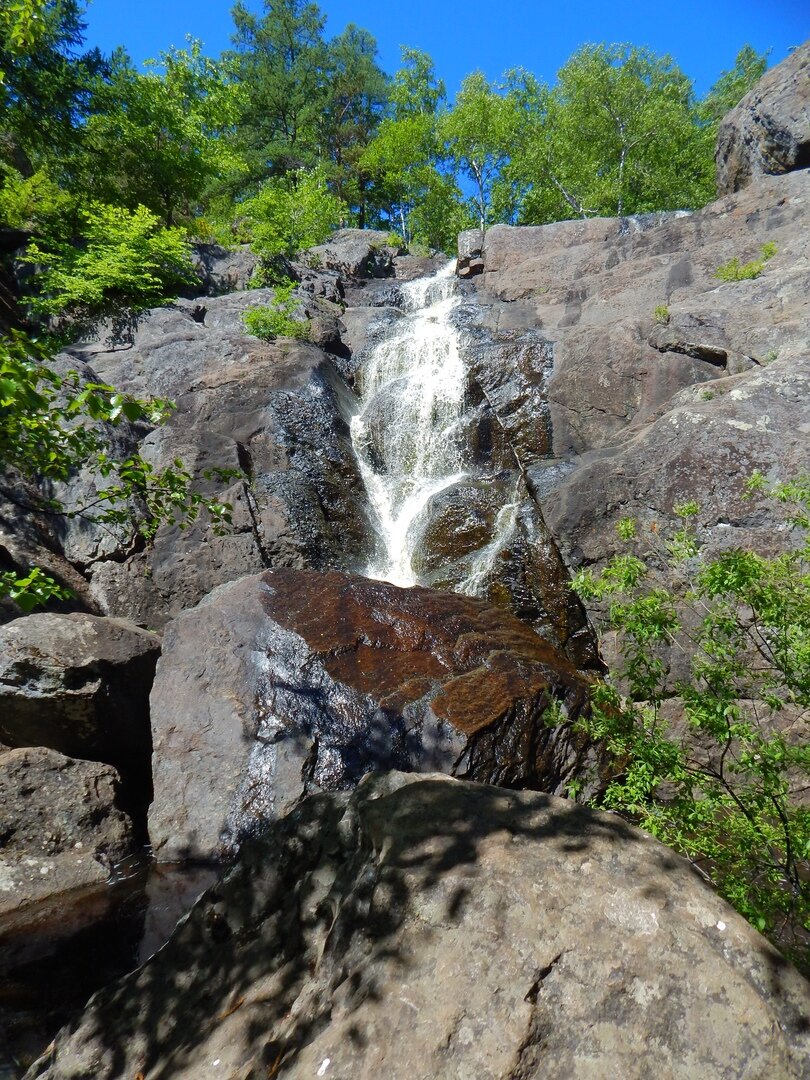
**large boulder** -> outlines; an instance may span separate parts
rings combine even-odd
[[[149,718],[149,697],[161,645],[159,637],[126,621],[83,614],[36,613],[23,617],[0,627],[0,742],[12,747],[44,746],[70,756],[113,765],[122,777],[122,805],[142,821],[151,797],[151,732]]]
[[[82,1018],[62,1032],[28,1077],[108,1080],[139,1075],[187,1080],[216,1075],[259,1079],[473,1077],[477,1080],[569,1080],[574,1077],[746,1080],[769,1076],[797,1080],[810,1072],[810,998],[805,981],[681,859],[614,815],[596,813],[547,795],[504,790],[437,777],[392,775],[367,778],[355,793],[314,796],[243,852],[237,867],[203,896],[166,946],[138,971],[95,996]]]
[[[572,727],[587,698],[587,684],[563,655],[512,616],[470,598],[420,588],[405,589],[359,577],[278,569],[224,586],[168,626],[151,701],[154,742],[154,799],[149,818],[150,838],[158,858],[167,862],[189,857],[232,856],[242,840],[282,814],[309,792],[352,787],[369,770],[443,771],[484,781],[560,792],[589,759],[589,747]]]
[[[108,349],[102,342],[73,349],[74,363],[84,361],[97,378],[135,395],[166,397],[178,405],[169,423],[141,439],[140,452],[157,469],[169,466],[180,457],[196,479],[198,489],[233,505],[233,526],[220,535],[210,529],[204,515],[190,527],[163,526],[148,549],[134,537],[122,541],[116,551],[98,554],[97,525],[68,530],[64,550],[90,580],[90,592],[102,611],[158,628],[171,616],[195,604],[219,584],[274,565],[353,568],[361,564],[370,545],[362,483],[352,450],[347,420],[352,410],[351,394],[327,355],[313,344],[288,340],[265,342],[242,332],[241,316],[249,307],[272,301],[272,290],[253,290],[198,302],[181,301],[142,320],[130,349]]]
[[[63,892],[107,881],[114,865],[133,853],[135,840],[130,820],[118,807],[118,776],[111,767],[94,762],[73,760],[46,748],[19,748],[0,753],[0,915],[4,915]]]
[[[393,257],[405,251],[398,242],[392,243],[393,238],[391,234],[383,231],[352,228],[347,228],[334,233],[325,243],[309,249],[305,255],[309,265],[315,269],[337,270],[342,276],[352,278],[385,277],[394,276]]]
[[[790,52],[786,59],[766,73],[756,85],[722,121],[718,133],[716,158],[718,194],[724,195],[736,192],[763,175],[780,174],[810,166],[810,41]]]

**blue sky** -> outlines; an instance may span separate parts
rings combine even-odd
[[[429,51],[452,96],[464,75],[479,68],[495,79],[507,68],[522,66],[549,81],[573,51],[584,42],[630,42],[671,54],[695,83],[699,94],[704,93],[722,70],[730,67],[739,48],[748,42],[759,51],[771,48],[771,64],[783,59],[789,49],[810,37],[810,0],[728,0],[633,2],[586,0],[441,0],[323,0],[318,4],[327,17],[326,36],[334,36],[351,21],[371,32],[379,42],[381,67],[392,73],[398,65],[400,44]],[[88,44],[109,51],[121,43],[138,63],[172,45],[182,45],[187,32],[203,40],[208,55],[216,55],[229,46],[231,0],[140,0],[134,5],[126,0],[90,0],[86,15]],[[262,10],[261,0],[248,0],[250,9]]]

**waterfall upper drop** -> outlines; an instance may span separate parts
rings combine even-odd
[[[407,586],[417,583],[412,560],[420,538],[420,520],[431,497],[465,477],[462,429],[465,400],[465,368],[459,352],[457,333],[451,315],[460,302],[454,262],[449,263],[433,277],[420,279],[402,285],[405,313],[388,335],[372,349],[361,375],[361,408],[352,420],[351,434],[380,538],[379,554],[366,570],[368,576]]]

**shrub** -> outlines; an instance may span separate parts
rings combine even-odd
[[[242,204],[243,228],[255,252],[264,258],[279,256],[291,257],[299,251],[322,243],[336,229],[348,211],[340,199],[330,193],[322,174],[316,170],[295,177],[273,178],[263,184],[257,195]]]
[[[297,320],[294,316],[298,306],[298,299],[292,295],[296,284],[291,281],[276,286],[272,303],[268,305],[249,308],[242,316],[246,331],[254,336],[268,341],[280,337],[286,337],[306,340],[310,335],[310,321]]]
[[[182,286],[196,280],[192,266],[190,248],[181,228],[164,228],[156,216],[142,206],[133,211],[124,208],[95,203],[83,213],[83,229],[78,243],[46,242],[31,244],[24,259],[38,268],[34,279],[38,294],[29,301],[32,311],[55,317],[59,329],[89,332],[105,317],[112,317],[114,338],[123,337],[137,313],[162,303]]]
[[[725,282],[731,282],[756,279],[762,273],[766,263],[777,253],[777,246],[771,242],[766,242],[761,249],[761,258],[742,265],[737,257],[722,265],[715,271],[715,277]]]
[[[604,624],[618,634],[622,666],[594,689],[592,717],[582,723],[590,737],[603,740],[613,758],[614,777],[598,801],[601,806],[622,813],[698,864],[725,897],[760,930],[793,949],[793,957],[808,967],[810,955],[804,933],[810,931],[808,860],[810,853],[810,809],[792,797],[810,781],[810,749],[801,731],[810,707],[810,478],[772,488],[773,498],[792,508],[787,523],[803,534],[804,545],[772,559],[737,549],[703,560],[692,523],[699,508],[693,502],[676,508],[684,523],[670,538],[645,546],[633,521],[620,522],[620,533],[636,550],[615,556],[601,573],[581,571],[573,584],[579,595],[606,605]],[[667,650],[683,650],[689,658],[690,677],[668,687]],[[681,699],[685,722],[682,730],[665,718],[664,699],[674,694]],[[764,490],[763,478],[754,476],[750,490]],[[665,580],[654,568],[667,567]]]
[[[658,324],[665,325],[669,323],[670,319],[670,313],[668,307],[665,305],[659,305],[654,309],[653,316],[654,322]]]
[[[18,335],[0,339],[0,458],[4,493],[31,514],[80,519],[110,528],[134,526],[149,541],[163,523],[175,523],[183,530],[205,509],[217,528],[231,522],[231,507],[193,491],[192,478],[180,459],[158,471],[136,453],[120,461],[111,455],[107,428],[128,421],[162,424],[173,408],[166,400],[139,400],[100,383],[81,383],[75,371],[60,377],[46,366],[47,355],[31,340]],[[0,597],[9,596],[25,611],[54,598],[65,598],[70,594],[36,567],[24,573],[0,571]],[[41,481],[64,482],[83,467],[93,470],[102,482],[87,504],[67,510],[58,499],[37,495],[36,487]],[[16,499],[22,484],[26,498]]]

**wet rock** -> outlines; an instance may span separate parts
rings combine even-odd
[[[442,252],[425,256],[407,255],[396,256],[393,261],[394,273],[397,280],[406,282],[435,273],[447,263],[447,258]]]
[[[160,638],[123,620],[80,614],[33,613],[0,627],[0,741],[11,747],[45,746],[68,756],[112,764],[121,776],[121,805],[143,824],[151,795],[151,733],[149,717],[149,697],[160,648]]]
[[[354,407],[349,390],[326,354],[314,345],[281,339],[268,344],[241,332],[241,316],[248,307],[272,300],[272,289],[207,299],[204,321],[194,319],[191,301],[156,311],[139,328],[132,349],[110,351],[94,344],[74,351],[88,362],[97,378],[140,396],[162,396],[178,403],[170,423],[145,437],[140,445],[142,455],[157,469],[181,458],[195,477],[197,489],[233,505],[233,527],[218,536],[210,530],[204,517],[184,530],[175,525],[161,528],[149,550],[122,548],[95,556],[87,538],[83,570],[91,582],[91,594],[102,610],[160,628],[171,615],[192,606],[217,585],[271,565],[355,567],[371,547],[363,491],[346,423]]]
[[[164,862],[191,856],[231,856],[245,837],[286,812],[304,793],[353,787],[365,772],[394,767],[413,771],[440,770],[483,781],[559,791],[589,757],[589,748],[570,728],[586,697],[586,682],[557,650],[507,613],[466,597],[419,588],[405,589],[359,577],[278,569],[225,586],[168,626],[152,698],[155,800],[150,811],[149,832],[156,854]],[[543,717],[558,704],[569,720],[551,729]]]
[[[118,776],[113,768],[96,762],[73,760],[47,748],[17,748],[0,753],[0,916],[69,890],[106,881],[112,866],[133,853],[135,841],[131,823],[118,807]]]
[[[140,970],[94,997],[83,1017],[62,1032],[28,1077],[109,1079],[140,1075],[192,1080],[208,1074],[288,1080],[316,1077],[475,1077],[479,1080],[567,1080],[574,1076],[737,1080],[763,1075],[798,1080],[810,1070],[807,983],[762,937],[710,889],[687,863],[614,815],[597,813],[547,795],[511,791],[435,777],[392,775],[367,777],[356,792],[313,796],[243,851],[238,866],[203,896],[166,946]]]
[[[780,174],[810,166],[810,41],[792,51],[784,61],[772,68],[723,120],[720,125],[715,156],[717,175],[718,194],[723,195],[734,193],[764,175]]]
[[[534,498],[529,494],[523,474],[508,472],[464,480],[432,498],[426,508],[413,566],[423,583],[472,595],[511,612],[566,655],[581,670],[603,671],[597,642],[589,626],[585,610],[570,586],[568,571]]]

